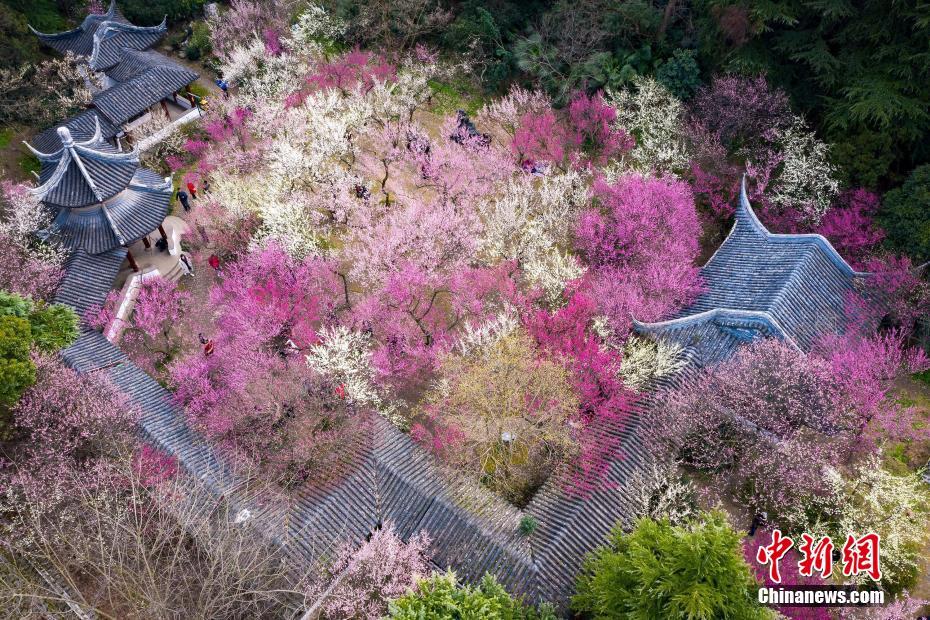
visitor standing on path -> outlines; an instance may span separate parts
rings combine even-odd
[[[216,271],[219,271],[220,263],[219,257],[212,253],[208,260],[208,264]]]
[[[189,193],[192,199],[197,200],[196,187],[193,182],[189,181],[188,181],[186,185]]]
[[[188,194],[181,189],[179,189],[177,193],[177,197],[183,208],[185,212],[190,212],[190,206],[188,198]]]
[[[194,277],[194,271],[193,266],[188,256],[182,253],[179,259],[179,263],[182,267],[187,275]]]

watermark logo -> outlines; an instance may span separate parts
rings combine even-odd
[[[878,534],[871,533],[858,537],[849,534],[841,550],[842,574],[847,577],[853,577],[864,573],[876,581],[881,580],[880,559],[880,538]],[[802,557],[798,564],[799,573],[803,576],[811,577],[816,572],[826,579],[832,572],[834,544],[829,535],[818,539],[806,533],[802,535],[802,542],[798,547]],[[794,545],[793,539],[782,534],[779,529],[775,529],[772,533],[771,543],[758,548],[756,555],[757,562],[764,566],[768,565],[769,579],[775,584],[781,583],[779,563]]]

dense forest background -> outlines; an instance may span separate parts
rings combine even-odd
[[[619,89],[641,75],[654,77],[685,102],[715,76],[724,74],[765,75],[770,84],[788,93],[794,110],[803,114],[822,140],[827,142],[842,186],[866,188],[883,194],[907,182],[906,196],[892,195],[892,201],[914,203],[914,194],[929,193],[930,169],[920,167],[930,162],[930,6],[918,0],[624,0],[464,0],[325,0],[326,7],[350,23],[349,43],[398,52],[423,42],[457,58],[467,54],[472,68],[467,86],[487,95],[505,92],[512,83],[541,86],[560,104],[575,90]],[[78,22],[88,11],[88,0],[1,0],[0,5],[0,52],[7,67],[40,61],[43,54],[26,24],[43,31],[60,31]],[[127,18],[140,25],[158,23],[165,15],[177,26],[201,14],[204,0],[125,0],[118,3]],[[885,204],[883,223],[893,244],[895,227],[914,228],[917,204],[900,205],[898,222]],[[911,239],[904,248],[916,259],[929,259],[930,232],[924,230],[922,241]]]

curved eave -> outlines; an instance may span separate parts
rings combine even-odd
[[[871,275],[867,272],[861,272],[853,269],[832,245],[828,239],[822,235],[813,233],[781,234],[770,232],[759,219],[752,208],[747,196],[746,185],[746,174],[742,178],[739,204],[735,215],[736,221],[727,238],[715,254],[719,252],[734,235],[739,233],[741,223],[745,224],[754,233],[759,235],[766,241],[774,243],[782,243],[813,244],[819,247],[827,257],[844,275],[854,278],[862,278]]]
[[[93,38],[93,48],[87,65],[94,71],[103,71],[119,63],[120,59],[120,49],[124,48],[139,51],[147,49],[156,43],[167,31],[167,14],[160,24],[148,27],[135,25],[114,21],[106,21],[100,24]],[[102,56],[105,44],[110,41],[110,37],[119,38],[114,44],[117,49],[106,53],[106,58]],[[148,38],[141,43],[128,40],[120,35],[136,35]]]
[[[647,323],[632,319],[633,328],[637,333],[654,336],[663,336],[673,331],[696,324],[714,321],[726,320],[753,323],[760,323],[781,339],[788,343],[796,350],[803,351],[771,312],[763,311],[716,308],[704,312],[659,322]]]

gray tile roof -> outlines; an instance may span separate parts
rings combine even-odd
[[[112,125],[120,125],[142,114],[154,104],[197,79],[199,75],[157,52],[146,51],[163,37],[166,31],[166,21],[151,27],[140,27],[128,23],[116,9],[114,1],[105,15],[89,15],[77,29],[57,34],[44,34],[33,30],[42,42],[62,53],[70,52],[86,57],[91,70],[104,72],[119,84],[97,93],[93,97],[93,104]]]
[[[173,93],[193,82],[198,78],[198,74],[180,65],[169,63],[152,66],[126,81],[93,95],[93,105],[114,124],[123,124],[144,112],[152,106]]]
[[[53,301],[71,306],[80,317],[84,317],[87,311],[92,307],[102,305],[126,256],[127,250],[123,248],[118,248],[99,255],[91,255],[82,250],[74,251],[64,263],[65,274]]]
[[[95,109],[89,109],[79,113],[67,120],[45,130],[34,137],[31,142],[32,147],[41,152],[49,153],[62,149],[62,142],[57,130],[61,126],[68,127],[73,139],[79,142],[89,140],[95,135],[97,123],[99,123],[103,140],[109,141],[122,131],[120,127],[111,123]]]
[[[665,333],[687,345],[700,331],[701,339],[720,339],[720,343],[701,342],[700,349],[710,351],[717,347],[725,347],[728,338],[749,336],[748,331],[763,335],[776,335],[807,352],[822,334],[843,332],[846,321],[844,310],[849,295],[857,291],[866,274],[854,271],[823,236],[812,234],[773,234],[768,231],[753,212],[746,195],[744,182],[733,228],[725,241],[701,271],[706,288],[696,301],[676,318],[668,321],[638,326],[639,331],[655,334]],[[692,324],[709,321],[716,327],[698,327]],[[741,328],[740,322],[754,322]]]
[[[104,71],[113,67],[121,62],[125,54],[134,50],[146,50],[160,40],[167,30],[165,19],[159,25],[150,27],[141,27],[118,21],[107,21],[100,24],[94,36],[94,46],[88,61],[88,66],[95,71]]]
[[[41,33],[30,27],[42,42],[63,54],[69,52],[88,58],[88,65],[95,71],[101,71],[111,67],[119,62],[123,49],[140,50],[147,49],[159,41],[167,31],[166,20],[157,26],[143,27],[132,25],[117,11],[114,0],[105,14],[93,14],[86,16],[81,25],[70,31],[54,34]]]
[[[139,158],[135,152],[119,152],[102,138],[102,126],[97,124],[94,136],[84,141],[74,141],[68,128],[63,126],[56,129],[63,145],[58,150],[46,153],[30,148],[41,162],[40,185],[31,192],[46,204],[66,208],[79,208],[101,203],[115,196],[126,188],[139,168]]]
[[[81,25],[72,30],[55,34],[47,34],[39,32],[30,26],[31,31],[36,34],[41,42],[51,47],[62,54],[71,52],[79,56],[88,56],[93,52],[94,44],[94,36],[101,25],[106,22],[114,22],[128,23],[116,8],[115,0],[112,0],[107,13],[103,14],[90,14],[86,16]]]

